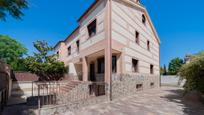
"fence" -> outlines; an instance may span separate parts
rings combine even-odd
[[[186,80],[182,80],[179,76],[173,75],[162,75],[161,78],[161,85],[164,86],[177,86],[182,87],[185,83]]]
[[[8,90],[4,89],[0,91],[0,113],[2,111],[7,102],[8,98]]]
[[[74,87],[72,88],[66,87],[68,86],[72,83],[71,82],[63,83],[54,82],[51,82],[47,83],[36,83],[37,87],[37,97],[36,94],[36,89],[33,89],[33,99],[38,101],[37,102],[38,106],[39,114],[43,111],[48,110],[52,108],[57,109],[60,105],[60,108],[66,107],[66,110],[70,110],[74,108],[79,107],[86,105],[91,104],[102,102],[107,99],[107,84],[103,82],[84,82],[76,83],[78,84]],[[46,111],[47,112],[44,114],[52,114]],[[64,89],[68,88],[67,89],[67,90]]]

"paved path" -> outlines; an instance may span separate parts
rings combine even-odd
[[[185,103],[182,99],[182,94],[183,90],[179,88],[165,87],[160,88],[162,89],[153,89],[141,92],[140,92],[134,96],[121,99],[109,103],[105,103],[93,106],[86,107],[73,113],[67,112],[66,115],[204,115],[204,106],[200,104],[192,104]]]

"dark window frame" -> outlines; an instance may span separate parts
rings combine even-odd
[[[80,40],[77,40],[76,43],[77,48],[77,52],[79,52],[80,48]]]
[[[136,59],[132,59],[132,72],[137,73],[139,73],[139,61]]]
[[[103,56],[102,58],[98,58],[97,61],[97,68],[98,74],[102,74],[105,73],[105,58]]]
[[[87,27],[89,38],[90,38],[96,35],[97,31],[97,20],[96,19],[92,21]]]
[[[112,71],[113,73],[117,73],[117,56],[112,56]]]
[[[136,90],[139,91],[143,90],[143,84],[136,84]]]
[[[142,15],[142,22],[145,26],[146,24],[146,17],[143,13]]]
[[[150,51],[150,42],[151,41],[147,40],[147,50]]]
[[[68,49],[68,56],[72,55],[71,54],[71,46],[69,46]]]
[[[154,74],[154,65],[151,64],[150,67],[150,74]]]
[[[140,40],[140,34],[137,30],[135,33],[135,41],[139,46]]]

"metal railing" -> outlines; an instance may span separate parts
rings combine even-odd
[[[66,86],[65,85],[69,84],[69,82],[59,83],[61,82],[53,82],[45,83],[41,82],[37,82],[32,85],[33,87],[32,93],[33,97],[35,97],[38,102],[38,108],[41,108],[49,105],[53,105],[66,104],[72,102],[77,102],[82,100],[86,100],[90,98],[96,97],[103,96],[107,94],[106,92],[107,86],[106,88],[106,83],[102,82],[82,82],[77,85],[72,89],[71,88],[68,92],[64,92],[62,89]],[[61,100],[57,100],[57,97],[60,97]],[[61,103],[59,102],[57,101],[61,101]],[[36,91],[37,89],[37,93]]]
[[[37,100],[38,107],[41,108],[43,106],[47,105],[51,105],[56,104],[56,95],[60,93],[61,87],[65,86],[68,83],[66,82],[33,82],[32,85],[32,97],[31,101],[35,100],[35,101]]]
[[[8,100],[8,91],[6,89],[2,89],[0,92],[0,113],[2,111]]]

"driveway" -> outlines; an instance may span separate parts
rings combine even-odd
[[[129,97],[117,100],[107,103],[100,104],[83,108],[80,110],[75,111],[77,112],[67,112],[66,115],[204,115],[204,107],[202,104],[196,103],[186,103],[186,102],[182,100],[182,94],[183,90],[181,88],[171,87],[163,87],[159,89],[153,89],[140,92],[134,96]]]

